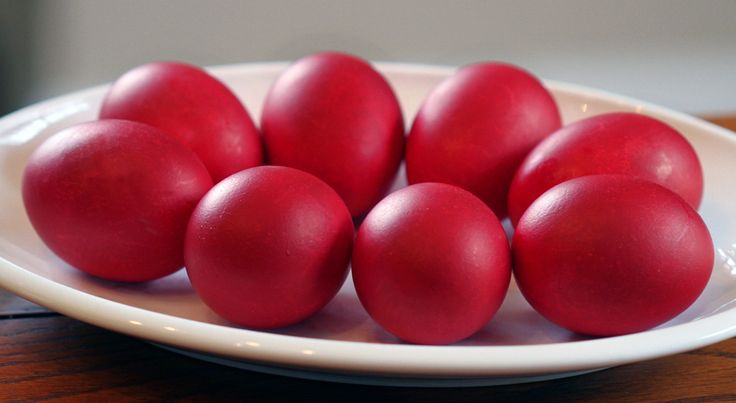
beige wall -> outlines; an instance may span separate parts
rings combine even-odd
[[[36,99],[113,79],[129,67],[155,59],[179,59],[201,64],[218,64],[251,61],[291,59],[321,49],[346,50],[370,59],[445,64],[461,64],[484,59],[497,59],[517,63],[544,77],[575,82],[611,90],[691,112],[736,110],[736,1],[636,1],[632,0],[598,1],[569,0],[561,1],[399,1],[379,0],[357,1],[154,1],[68,0],[37,2],[34,81],[29,87],[28,97]]]

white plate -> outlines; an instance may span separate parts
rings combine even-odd
[[[0,285],[19,295],[61,313],[98,326],[148,340],[200,358],[251,369],[294,376],[357,383],[414,385],[485,385],[555,378],[695,349],[736,335],[736,184],[736,134],[686,115],[615,95],[563,83],[548,82],[567,122],[599,113],[619,110],[646,113],[665,120],[680,130],[694,145],[704,165],[706,189],[701,211],[713,235],[718,250],[713,275],[703,295],[683,314],[654,330],[620,337],[587,339],[564,330],[544,320],[527,305],[514,285],[497,316],[474,337],[452,346],[422,346],[403,344],[376,326],[359,305],[350,278],[334,300],[316,316],[300,324],[273,332],[253,331],[230,326],[210,311],[194,293],[183,271],[144,285],[125,285],[97,280],[78,272],[54,256],[35,235],[24,212],[19,189],[22,170],[29,155],[41,141],[59,129],[81,121],[95,119],[104,85],[37,104],[0,119]],[[398,93],[408,123],[430,88],[453,71],[447,68],[394,64],[378,64]],[[233,88],[255,117],[260,116],[260,104],[268,88],[285,64],[252,64],[213,68],[213,72]]]

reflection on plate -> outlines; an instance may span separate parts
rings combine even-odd
[[[60,128],[95,118],[105,87],[97,87],[41,103],[0,119],[0,285],[20,296],[82,321],[148,340],[186,354],[237,367],[306,378],[358,383],[404,385],[484,385],[550,379],[695,349],[736,335],[736,186],[732,173],[736,171],[736,135],[689,116],[626,98],[563,83],[547,82],[558,102],[566,122],[604,112],[629,111],[649,114],[664,120],[680,130],[694,145],[703,163],[706,186],[701,212],[711,231],[717,247],[716,264],[709,285],[695,304],[676,318],[654,330],[626,336],[592,339],[571,333],[546,321],[528,306],[513,283],[499,314],[476,335],[452,346],[420,346],[404,344],[378,327],[367,315],[358,302],[350,278],[334,300],[316,316],[300,324],[269,333],[233,327],[215,315],[196,297],[183,271],[144,285],[125,285],[98,280],[78,272],[55,257],[35,235],[24,212],[20,194],[20,178],[26,159],[39,143]],[[453,70],[445,68],[395,64],[377,64],[396,88],[408,123],[428,91]],[[255,117],[260,116],[260,105],[269,86],[285,64],[251,64],[216,68],[212,71],[230,85]],[[395,186],[403,186],[403,178],[399,178]]]

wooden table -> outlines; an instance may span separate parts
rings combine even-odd
[[[188,400],[281,401],[285,400],[330,401],[377,400],[383,399],[447,401],[496,399],[533,401],[548,400],[658,400],[717,401],[736,400],[736,338],[698,350],[664,358],[618,367],[581,376],[551,381],[497,387],[428,389],[357,386],[286,378],[224,367],[188,358],[160,349],[142,341],[107,331],[49,311],[0,290],[0,401],[17,400],[69,400],[101,402],[113,400],[135,401],[148,400]],[[736,131],[736,116],[709,119]]]

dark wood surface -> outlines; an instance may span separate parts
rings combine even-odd
[[[263,374],[220,366],[185,357],[159,348],[142,341],[104,330],[52,312],[0,290],[0,401],[168,401],[379,401],[385,399],[404,401],[486,401],[490,399],[528,401],[736,401],[736,338],[701,349],[668,357],[623,366],[575,377],[550,381],[503,386],[467,388],[408,388],[361,386],[303,380]],[[736,130],[736,116],[708,118],[719,124]]]

